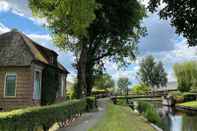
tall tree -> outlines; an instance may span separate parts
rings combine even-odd
[[[163,19],[170,19],[172,25],[176,27],[176,31],[177,33],[182,35],[186,38],[187,38],[189,46],[193,46],[197,45],[197,0],[149,0],[149,5],[148,7],[151,12],[153,12],[157,11],[157,7],[159,7],[162,3],[162,6],[164,6],[159,12],[160,17]]]
[[[167,76],[167,72],[166,74],[165,70],[163,66],[163,64],[160,60],[155,66],[155,70],[154,68],[155,72],[154,70],[156,77],[155,75],[156,81],[157,88],[158,87],[166,87],[168,81]]]
[[[155,60],[154,62],[154,57],[152,56],[147,56],[145,59],[144,58],[140,64],[140,68],[138,73],[137,71],[137,76],[138,76],[141,82],[151,87],[154,87],[156,85],[155,82],[156,81],[154,76],[155,76],[154,68],[156,64]]]
[[[191,90],[196,92],[197,90],[196,91],[197,83],[197,63],[194,61],[190,61],[186,62],[180,63],[175,64],[173,68],[174,68],[174,70],[177,80],[178,85],[178,89],[182,92],[186,92]]]
[[[118,84],[117,82],[118,87],[120,90],[122,94],[127,95],[128,95],[128,86],[130,83],[128,78],[126,77],[120,77],[118,80]]]
[[[154,57],[150,55],[145,58],[144,58],[140,64],[140,69],[138,73],[137,74],[141,82],[153,88],[156,87],[162,87],[166,86],[168,80],[167,79],[167,73],[166,73],[164,68],[162,62],[155,62]]]
[[[49,28],[51,29],[54,40],[57,46],[63,49],[67,49],[75,53],[76,61],[75,65],[78,72],[78,90],[82,90],[86,95],[90,95],[95,74],[99,71],[104,69],[103,66],[106,59],[117,63],[122,66],[127,64],[124,58],[130,58],[131,61],[135,58],[136,44],[138,41],[139,37],[143,35],[145,30],[141,27],[140,22],[145,15],[144,7],[136,0],[80,0],[30,0],[30,6],[34,12],[40,16],[46,17],[48,21]],[[79,97],[81,97],[83,93],[79,93]]]

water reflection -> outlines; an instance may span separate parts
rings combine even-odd
[[[195,112],[190,112],[192,111],[186,112],[181,112],[176,110],[172,108],[170,108],[166,106],[162,106],[160,102],[155,102],[153,103],[155,107],[156,108],[157,108],[161,116],[164,126],[164,131],[197,131],[197,113]]]

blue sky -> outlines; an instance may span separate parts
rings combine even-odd
[[[136,73],[139,69],[139,63],[142,58],[148,55],[152,55],[158,60],[162,61],[168,74],[169,81],[175,81],[176,79],[173,72],[172,67],[174,63],[181,62],[189,60],[197,60],[197,47],[188,48],[185,38],[176,34],[175,29],[171,26],[169,21],[160,20],[158,14],[149,14],[142,22],[143,25],[147,27],[148,35],[140,40],[138,47],[138,53],[137,60],[135,61],[124,70],[119,70],[115,63],[106,62],[105,67],[107,68],[107,72],[112,75],[115,80],[122,76],[127,76],[133,84],[138,82],[136,78]],[[15,28],[24,33],[37,42],[42,45],[54,50],[59,53],[59,60],[71,73],[69,77],[70,82],[74,78],[76,74],[76,70],[71,66],[74,61],[73,56],[71,52],[63,52],[56,48],[53,43],[50,36],[47,28],[42,25],[47,24],[46,19],[41,19],[33,17],[31,11],[28,6],[28,0],[0,0],[0,34],[8,31],[11,29]]]

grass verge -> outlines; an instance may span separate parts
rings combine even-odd
[[[191,101],[189,102],[185,102],[180,104],[176,104],[179,106],[190,107],[196,109],[197,109],[197,101]]]
[[[149,123],[144,120],[140,115],[132,111],[129,107],[125,107],[111,104],[110,102],[107,107],[107,110],[104,116],[97,124],[94,128],[88,130],[91,131],[155,131],[155,129],[149,125]]]

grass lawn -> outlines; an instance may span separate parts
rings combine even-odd
[[[186,102],[179,104],[176,105],[184,106],[188,107],[195,108],[197,109],[197,101],[189,101],[191,102]]]
[[[94,128],[88,130],[91,131],[155,131],[155,129],[151,127],[148,123],[149,122],[144,121],[140,115],[132,111],[129,107],[125,107],[114,105],[110,103],[109,103],[107,107],[107,110],[104,116]]]

